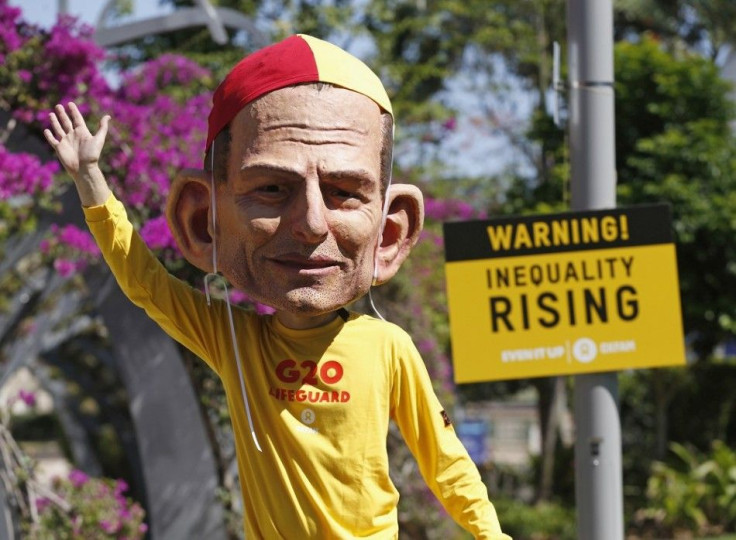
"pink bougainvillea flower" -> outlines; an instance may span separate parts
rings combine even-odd
[[[74,487],[79,488],[86,484],[89,480],[89,476],[85,473],[77,469],[73,469],[69,474],[68,478]]]
[[[18,394],[18,398],[29,407],[35,407],[37,402],[35,393],[28,391],[20,390]]]

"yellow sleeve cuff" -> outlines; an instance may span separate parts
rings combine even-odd
[[[118,207],[121,204],[112,193],[105,202],[101,205],[89,207],[82,207],[86,221],[89,223],[100,222],[110,218],[112,216],[117,213]]]

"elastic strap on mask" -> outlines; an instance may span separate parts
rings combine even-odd
[[[262,452],[255,430],[251,414],[248,397],[241,366],[241,360],[235,330],[232,309],[229,299],[229,293],[225,279],[218,274],[217,263],[217,219],[214,169],[214,149],[215,143],[213,139],[210,150],[211,160],[211,169],[210,174],[212,226],[213,241],[212,260],[213,272],[206,274],[204,278],[204,286],[208,307],[211,303],[210,287],[213,281],[220,281],[224,290],[232,345],[234,351],[241,391],[245,407],[247,418],[253,441],[257,450]]]
[[[372,287],[377,285],[378,271],[378,252],[382,239],[382,237],[389,209],[389,193],[392,181],[393,161],[393,151],[391,154],[391,165],[389,169],[389,174],[388,181],[384,196],[384,200],[380,227],[378,236],[374,251],[374,266],[372,278],[372,286],[368,292],[368,297],[370,305],[375,314],[382,320],[386,320],[376,307],[372,295]]]

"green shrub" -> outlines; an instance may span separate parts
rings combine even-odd
[[[635,517],[639,529],[671,535],[684,530],[699,535],[715,534],[736,529],[736,453],[722,441],[713,441],[711,453],[707,454],[674,442],[670,447],[674,457],[671,463],[654,462],[647,488],[648,506]]]
[[[26,537],[30,540],[122,539],[139,540],[144,537],[148,527],[144,522],[144,512],[140,505],[125,496],[128,486],[124,481],[89,477],[81,471],[73,470],[67,479],[56,478],[53,483],[53,497],[39,497],[32,501],[37,510],[38,519],[25,524]]]
[[[532,504],[505,498],[493,498],[493,503],[496,508],[503,532],[509,535],[515,540],[576,540],[576,533],[575,512],[573,508],[567,508],[555,503],[544,503]]]

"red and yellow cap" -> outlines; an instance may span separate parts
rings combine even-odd
[[[207,150],[217,135],[237,114],[246,105],[264,94],[285,87],[303,83],[322,82],[333,84],[362,94],[370,98],[388,113],[393,114],[389,98],[381,82],[374,72],[358,59],[335,45],[307,35],[299,34],[250,54],[238,63],[225,78],[214,93],[213,104],[208,121]]]

